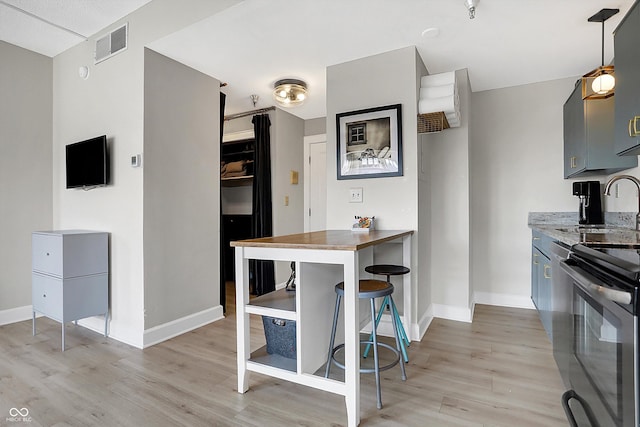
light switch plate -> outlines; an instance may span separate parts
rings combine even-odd
[[[352,203],[362,203],[363,199],[363,188],[359,187],[361,188],[350,188],[349,198],[349,202]]]

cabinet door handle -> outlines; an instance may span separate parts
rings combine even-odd
[[[577,160],[575,156],[572,156],[570,159],[570,168],[572,168],[572,169],[577,167]]]
[[[543,272],[544,278],[549,279],[551,278],[550,272],[551,266],[546,264],[545,263]]]
[[[638,136],[640,132],[638,130],[637,122],[640,117],[640,116],[634,116],[629,122],[629,128],[628,126],[629,135],[630,137],[634,137]]]
[[[538,265],[539,264],[538,259],[538,254],[533,254],[533,263],[534,265]]]

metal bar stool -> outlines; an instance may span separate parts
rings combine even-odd
[[[391,283],[378,280],[360,280],[359,284],[358,299],[370,299],[372,329],[373,331],[368,341],[360,341],[361,344],[373,345],[374,353],[374,368],[360,368],[360,373],[375,373],[377,398],[377,408],[382,409],[380,381],[380,372],[389,369],[399,363],[401,368],[402,380],[406,380],[406,376],[404,363],[400,363],[401,347],[401,343],[396,318],[392,316],[392,320],[396,344],[396,348],[384,343],[378,342],[376,330],[377,330],[375,303],[375,298],[385,297],[385,301],[393,301],[391,295],[395,289]],[[337,351],[344,347],[344,343],[334,347],[335,341],[335,337],[339,313],[340,302],[344,293],[344,283],[342,282],[335,286],[335,291],[337,295],[326,367],[325,378],[329,378],[330,368],[332,363],[344,370],[344,365],[340,363],[334,358]],[[383,366],[379,366],[379,359],[378,350],[379,346],[385,347],[394,353],[394,360],[388,364]]]
[[[405,364],[409,361],[406,347],[410,347],[410,342],[405,331],[393,299],[392,298],[389,304],[389,297],[385,297],[382,304],[376,319],[376,326],[378,326],[384,310],[384,307],[389,307],[389,312],[399,326],[398,327],[401,339],[400,340],[401,350]],[[371,274],[380,275],[385,275],[388,283],[391,275],[403,275],[409,273],[410,269],[406,267],[398,265],[380,264],[365,266],[365,271]],[[368,356],[371,346],[368,344],[363,354],[365,358]]]

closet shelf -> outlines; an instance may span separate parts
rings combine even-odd
[[[252,185],[254,175],[248,175],[246,176],[235,177],[221,178],[220,180],[221,186],[231,187],[242,186],[247,186]]]

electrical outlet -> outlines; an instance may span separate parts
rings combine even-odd
[[[350,188],[349,202],[352,203],[362,203],[363,199],[363,189],[361,188]]]
[[[288,206],[289,204],[289,197],[288,195],[284,197],[284,206]]]

